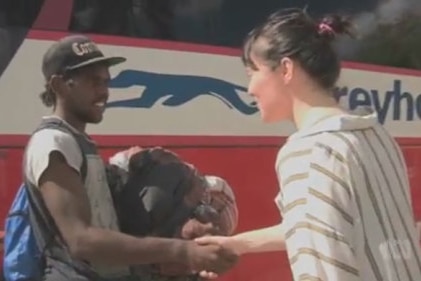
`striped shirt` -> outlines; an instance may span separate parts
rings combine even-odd
[[[421,280],[421,254],[411,202],[409,182],[403,156],[395,141],[378,122],[375,114],[360,116],[346,114],[328,118],[308,128],[293,134],[279,152],[276,162],[276,169],[281,189],[275,200],[281,212],[288,256],[295,281],[302,280],[347,281],[412,281]]]

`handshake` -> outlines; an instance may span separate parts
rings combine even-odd
[[[223,236],[204,236],[191,241],[186,241],[184,247],[184,252],[185,256],[182,258],[187,262],[184,266],[180,264],[164,264],[160,265],[160,274],[168,276],[173,276],[189,274],[199,274],[201,278],[210,279],[214,279],[234,267],[238,260],[241,253],[241,246],[239,241],[236,241],[235,237]]]

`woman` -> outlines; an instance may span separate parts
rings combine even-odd
[[[280,225],[239,234],[232,237],[204,237],[196,240],[200,244],[217,243],[235,250],[240,254],[282,250],[286,248],[294,280],[324,280],[333,281],[362,280],[366,281],[397,280],[421,280],[421,255],[414,221],[407,175],[402,153],[393,139],[378,122],[376,114],[352,115],[338,105],[332,92],[340,73],[340,62],[331,45],[336,36],[345,33],[350,34],[350,23],[338,16],[329,16],[317,23],[301,10],[284,10],[272,14],[265,23],[252,31],[245,42],[243,60],[250,78],[249,91],[256,99],[263,121],[267,123],[288,120],[294,122],[298,130],[291,136],[279,152],[276,163],[276,169],[281,189],[275,201],[284,219]],[[202,273],[208,277],[216,277],[209,273]]]

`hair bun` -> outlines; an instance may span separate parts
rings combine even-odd
[[[333,40],[337,35],[347,35],[351,37],[356,37],[354,36],[353,25],[349,19],[338,15],[327,15],[319,22],[317,27],[318,29],[318,34],[323,37],[329,40]]]

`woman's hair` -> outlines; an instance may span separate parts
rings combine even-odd
[[[288,57],[298,62],[303,69],[322,87],[328,89],[333,88],[340,74],[340,62],[338,57],[331,44],[338,34],[346,34],[353,37],[352,23],[345,18],[337,15],[329,15],[318,21],[312,19],[303,9],[284,9],[276,12],[270,15],[264,23],[251,31],[244,42],[242,59],[244,64],[256,70],[256,66],[251,58],[251,54],[260,59],[265,64],[274,69],[278,66],[282,58]]]

